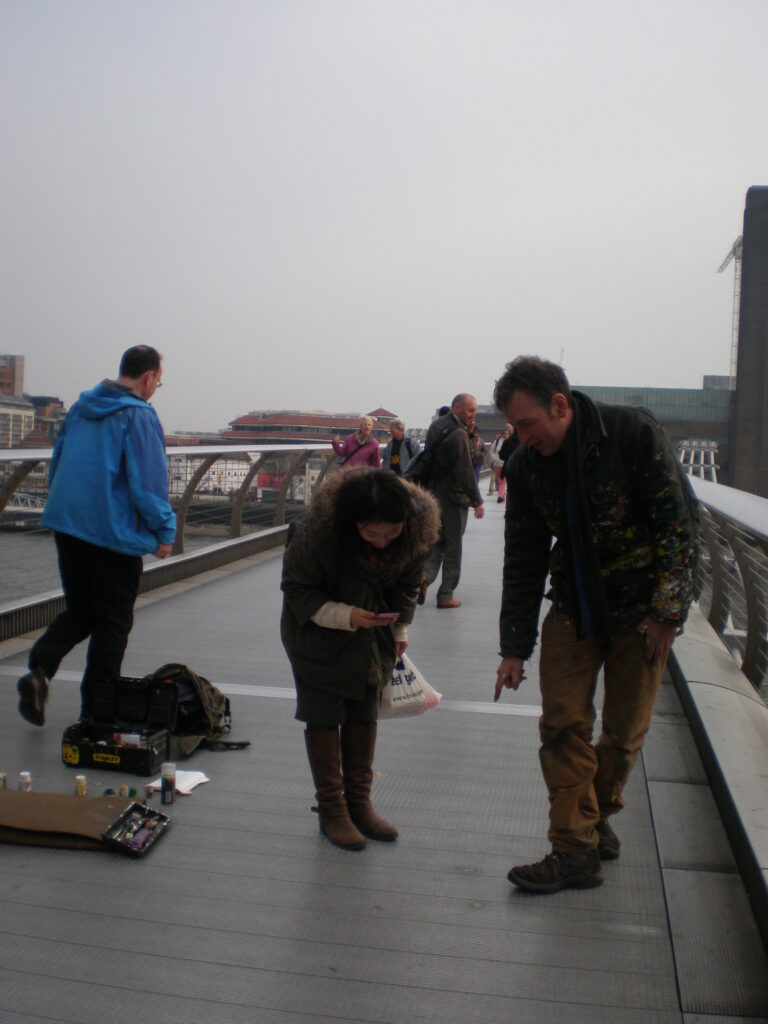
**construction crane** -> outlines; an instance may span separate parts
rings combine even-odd
[[[739,235],[718,269],[717,273],[722,273],[733,261],[734,270],[731,353],[729,383],[730,390],[735,390],[737,370],[741,280],[743,241],[743,236]]]

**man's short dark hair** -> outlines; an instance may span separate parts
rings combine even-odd
[[[569,383],[563,369],[558,365],[534,356],[521,356],[507,364],[505,372],[496,382],[494,392],[494,403],[501,412],[505,411],[507,405],[517,391],[525,392],[542,405],[549,407],[555,394],[560,393],[566,396],[569,407],[573,406],[573,401]]]
[[[144,345],[139,345],[132,347],[125,351],[121,359],[119,370],[119,375],[135,381],[148,371],[158,371],[162,360],[161,354],[154,348]]]

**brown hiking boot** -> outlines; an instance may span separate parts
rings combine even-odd
[[[520,888],[531,892],[552,893],[568,888],[584,889],[600,886],[603,881],[598,850],[590,850],[582,854],[576,854],[554,851],[535,863],[513,867],[508,874],[508,880]]]
[[[614,831],[607,818],[601,818],[595,827],[598,834],[598,852],[601,860],[611,860],[618,859],[620,855],[621,842]]]
[[[373,776],[373,762],[377,731],[377,723],[347,723],[341,727],[341,754],[345,797],[351,820],[360,832],[370,839],[391,843],[399,837],[397,828],[377,814],[370,801],[370,795]]]
[[[348,850],[359,850],[365,848],[365,838],[352,822],[345,799],[340,766],[339,728],[306,729],[305,738],[308,757],[316,790],[317,807],[313,808],[319,815],[319,830],[335,845]]]

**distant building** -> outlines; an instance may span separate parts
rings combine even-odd
[[[221,431],[219,437],[240,444],[254,443],[261,444],[271,444],[313,442],[328,442],[337,434],[344,436],[358,430],[361,415],[369,415],[373,420],[372,435],[383,444],[389,439],[388,423],[397,415],[382,408],[369,413],[351,413],[337,414],[318,411],[309,412],[295,411],[253,411],[230,422],[228,430]]]
[[[63,402],[58,397],[29,395],[24,393],[24,375],[25,357],[20,355],[0,355],[0,447],[14,447],[23,444],[27,447],[46,447],[54,444],[66,414]]]
[[[738,317],[738,348],[735,403],[731,425],[732,470],[727,481],[732,486],[763,497],[768,497],[768,360],[766,356],[768,313],[768,186],[753,186],[747,192],[743,225],[742,260]]]
[[[0,395],[9,395],[19,398],[23,396],[24,386],[24,357],[19,355],[0,355]]]
[[[702,389],[573,386],[595,400],[601,402],[648,408],[662,425],[673,447],[677,448],[681,442],[694,439],[715,443],[717,452],[718,478],[721,482],[728,482],[729,459],[729,429],[733,392],[729,389],[729,376],[705,376]]]
[[[24,397],[33,405],[35,412],[35,423],[33,433],[37,446],[54,445],[66,417],[66,411],[63,401],[57,397],[47,396],[25,395]],[[31,443],[29,434],[24,439],[24,444],[29,447]]]
[[[210,432],[196,432],[192,431],[186,432],[183,431],[165,435],[165,441],[166,447],[178,447],[211,446],[220,445],[222,439],[220,433]]]
[[[35,410],[33,404],[24,398],[3,394],[0,398],[0,448],[17,447],[26,435],[33,431],[35,423]]]
[[[388,426],[391,421],[398,418],[396,414],[380,407],[367,414],[374,420],[387,425]]]

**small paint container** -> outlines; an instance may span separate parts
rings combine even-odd
[[[172,804],[174,800],[176,773],[176,767],[174,762],[166,762],[161,765],[161,802],[164,804]]]

